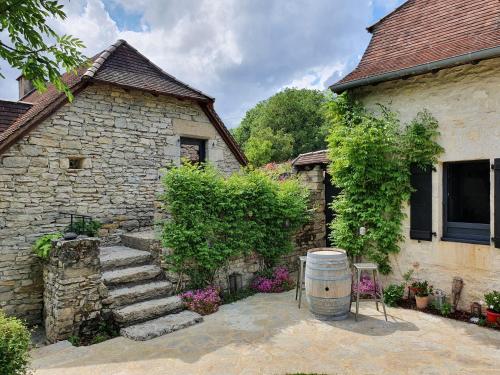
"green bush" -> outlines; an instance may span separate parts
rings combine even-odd
[[[405,287],[403,284],[392,284],[385,288],[384,291],[384,301],[386,305],[391,306],[393,307],[398,305],[399,303],[403,298]]]
[[[82,220],[84,219],[79,219],[67,226],[66,231],[69,232],[73,232],[79,235],[85,235],[91,237],[95,237],[102,225],[98,220],[88,219]]]
[[[43,260],[48,260],[52,246],[52,240],[58,239],[63,237],[62,233],[56,232],[57,233],[46,234],[39,238],[35,243],[32,248],[32,249],[36,256]]]
[[[29,362],[29,351],[31,340],[31,336],[29,331],[23,323],[19,319],[12,317],[6,317],[4,313],[0,309],[0,375],[22,375],[27,373]]]
[[[263,172],[255,170],[238,173],[226,178],[209,165],[201,166],[185,165],[168,170],[163,179],[165,190],[163,196],[164,208],[172,217],[164,223],[162,239],[165,247],[173,249],[172,253],[165,258],[173,271],[190,277],[192,288],[201,288],[212,283],[216,272],[228,263],[231,257],[255,251],[260,257],[265,267],[273,267],[282,255],[293,249],[292,236],[308,219],[308,191],[295,179],[280,181],[274,180]]]

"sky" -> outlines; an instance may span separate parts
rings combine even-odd
[[[62,0],[67,16],[65,21],[51,20],[50,24],[59,33],[73,35],[82,39],[86,46],[84,53],[90,57],[120,39],[124,39],[167,72],[184,82],[216,98],[215,109],[229,128],[237,126],[247,110],[260,101],[287,87],[309,88],[323,90],[353,69],[361,57],[370,39],[366,28],[401,4],[402,0],[153,0]],[[18,95],[16,78],[20,73],[1,60],[0,68],[6,79],[0,79],[0,99],[16,100]]]

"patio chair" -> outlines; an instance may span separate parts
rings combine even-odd
[[[305,276],[306,256],[300,256],[299,259],[299,269],[297,274],[296,291],[296,301],[298,297],[298,307],[300,310],[301,304],[302,291],[304,287],[305,289]]]
[[[377,311],[379,311],[379,301],[382,305],[385,319],[387,322],[387,317],[383,294],[383,288],[382,284],[380,280],[378,268],[377,264],[371,263],[354,263],[353,265],[355,273],[356,281],[357,281],[356,286],[355,296],[356,300],[356,304],[355,321],[359,320],[358,319],[360,296],[359,286],[361,281],[361,275],[363,271],[367,271],[372,274],[374,286],[375,291],[366,293],[373,297],[375,301],[376,305]],[[378,284],[379,288],[376,288]],[[354,282],[353,285],[354,288]]]

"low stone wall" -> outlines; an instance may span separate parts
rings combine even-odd
[[[100,319],[102,305],[101,300],[106,294],[106,290],[101,280],[101,270],[99,256],[99,239],[93,238],[88,238],[67,241],[63,240],[54,241],[50,257],[44,268],[44,281],[45,287],[43,296],[44,302],[44,317],[47,341],[54,342],[68,338],[73,335],[79,335],[94,321]]]

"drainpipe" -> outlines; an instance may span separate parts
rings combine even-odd
[[[347,90],[362,86],[373,85],[385,81],[394,80],[427,73],[450,67],[472,63],[473,64],[477,63],[480,60],[495,58],[500,56],[500,46],[497,47],[486,49],[433,62],[419,65],[390,72],[372,76],[344,83],[335,84],[329,87],[332,91],[339,94]]]

